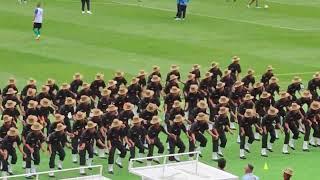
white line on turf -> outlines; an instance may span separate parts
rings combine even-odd
[[[282,29],[285,29],[295,31],[316,31],[320,30],[320,28],[316,28],[308,29],[299,28],[283,26],[279,26],[270,24],[254,22],[254,21],[241,20],[237,19],[229,18],[214,16],[206,15],[198,13],[188,13],[192,15],[216,19],[229,21],[236,22],[251,24],[256,25],[267,27]],[[141,4],[131,3],[127,3],[116,1],[111,1],[107,2],[105,1],[103,2],[93,2],[96,4],[118,4],[127,6],[131,6],[144,8],[158,10],[170,12],[176,12],[176,10],[164,8],[158,8]],[[59,1],[64,1],[65,3],[65,0],[56,0]],[[77,2],[75,1],[66,1],[69,2]]]

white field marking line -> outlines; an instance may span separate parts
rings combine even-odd
[[[285,73],[278,73],[280,74],[276,73],[275,74],[276,77],[280,76],[284,76],[297,75],[298,75],[313,74],[317,72],[315,71],[311,72],[299,72]]]
[[[269,2],[277,4],[288,5],[297,6],[301,6],[310,7],[308,6],[312,7],[312,5],[320,5],[320,2],[316,2],[312,3],[313,2],[308,2],[308,4],[301,4],[297,3],[299,4],[294,4],[286,2],[281,2],[270,0],[272,1],[269,0],[265,2]]]
[[[295,31],[316,31],[320,30],[320,28],[305,29],[299,28],[290,27],[282,26],[276,26],[271,24],[252,22],[254,21],[241,20],[230,18],[219,17],[215,16],[211,16],[198,13],[188,13],[192,15],[204,17],[230,21],[244,23],[262,26],[267,27],[282,29],[285,29]],[[176,10],[169,9],[163,8],[158,8],[149,6],[141,5],[143,4],[126,3],[115,1],[112,1],[108,2],[92,2],[95,4],[118,4],[127,6],[131,6],[145,8],[149,9],[165,11],[170,12],[176,12]],[[77,2],[75,1],[71,1],[59,0],[55,0],[57,1],[72,2]]]

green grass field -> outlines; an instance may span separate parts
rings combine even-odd
[[[87,81],[91,81],[96,72],[103,72],[107,81],[117,69],[125,72],[128,79],[142,69],[150,71],[152,65],[159,65],[165,74],[171,64],[179,64],[184,77],[194,63],[202,64],[202,71],[206,70],[212,60],[218,61],[223,68],[230,63],[230,56],[237,55],[241,57],[241,64],[244,72],[249,68],[255,69],[258,77],[264,71],[267,65],[272,64],[284,90],[294,75],[300,75],[305,82],[312,77],[313,72],[319,71],[320,43],[320,0],[304,1],[294,0],[260,1],[261,6],[268,3],[269,9],[246,8],[246,1],[233,2],[204,0],[199,1],[191,0],[188,10],[187,19],[181,23],[173,20],[175,14],[176,0],[163,0],[159,1],[145,0],[141,2],[133,0],[93,0],[92,7],[93,15],[82,15],[80,9],[80,0],[51,0],[44,1],[45,19],[40,42],[35,42],[32,30],[32,19],[33,11],[36,1],[32,0],[27,4],[19,5],[16,0],[2,0],[0,8],[0,83],[3,87],[10,76],[17,77],[19,87],[23,86],[29,77],[37,78],[39,86],[49,77],[56,79],[58,83],[69,82],[74,72],[81,72]],[[286,167],[293,167],[295,175],[293,179],[297,180],[320,179],[314,173],[319,169],[320,149],[312,148],[310,153],[301,152],[302,140],[298,141],[296,151],[287,156],[281,154],[283,137],[278,140],[274,148],[275,152],[269,154],[269,158],[260,157],[260,142],[255,142],[252,148],[252,153],[247,155],[247,160],[239,160],[239,146],[235,141],[236,135],[229,136],[225,156],[228,161],[227,170],[239,176],[243,175],[243,167],[248,163],[253,163],[255,167],[255,173],[264,180],[272,180],[281,179],[281,171]],[[105,175],[115,180],[121,180],[126,179],[135,180],[139,178],[128,173],[127,169],[120,170],[115,167],[115,175],[111,176]],[[213,166],[217,165],[211,160],[211,142],[209,141],[202,161]],[[48,170],[48,155],[42,154],[40,171]],[[71,156],[67,156],[64,168],[77,167],[71,162]],[[93,164],[103,164],[107,168],[107,160],[96,160]],[[15,169],[17,173],[24,173],[18,160],[18,164]],[[269,170],[262,169],[266,161],[269,166]]]

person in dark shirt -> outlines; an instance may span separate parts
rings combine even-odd
[[[255,140],[254,135],[252,128],[252,124],[253,125],[258,129],[259,129],[259,132],[262,133],[262,129],[261,128],[258,124],[258,120],[257,115],[253,109],[247,109],[244,115],[240,120],[239,118],[239,122],[240,130],[239,128],[240,138],[240,159],[246,159],[245,155],[245,151],[249,153],[250,153],[250,146],[254,141]],[[248,137],[248,141],[246,143],[246,136]]]
[[[105,128],[108,129],[110,128],[111,124],[112,123],[114,119],[118,119],[119,115],[118,109],[115,105],[111,104],[111,106],[110,104],[106,110],[106,114],[105,112],[102,116],[102,123]]]
[[[247,71],[247,75],[244,77],[243,77],[241,81],[243,82],[246,89],[249,90],[250,90],[251,87],[253,87],[256,81],[255,80],[254,74],[254,70],[250,69]]]
[[[197,104],[197,106],[191,110],[188,116],[188,120],[192,123],[196,120],[195,119],[199,113],[202,113],[200,112],[207,114],[208,103],[207,105],[206,101],[202,100],[200,100]]]
[[[103,112],[105,113],[107,108],[108,108],[108,106],[114,102],[114,99],[110,97],[111,91],[109,89],[105,88],[104,88],[101,93],[101,97],[98,102],[97,107],[99,109]]]
[[[234,104],[238,107],[241,103],[244,97],[247,93],[247,89],[244,87],[244,83],[240,81],[236,81],[233,87],[233,89],[231,95],[231,99]]]
[[[47,143],[48,145],[48,151],[50,155],[50,159],[49,164],[50,171],[54,171],[55,165],[55,158],[57,154],[59,157],[58,165],[57,165],[59,170],[63,169],[62,168],[62,164],[65,158],[66,154],[64,148],[64,147],[67,142],[67,136],[65,132],[66,127],[64,124],[60,123],[59,122],[53,132],[49,134]],[[49,177],[54,177],[54,172],[49,172]]]
[[[140,70],[137,76],[138,80],[139,79],[138,83],[142,89],[144,89],[147,83],[146,78],[147,73],[143,70]]]
[[[170,89],[170,91],[169,95],[168,93],[164,100],[164,106],[165,118],[165,122],[167,123],[169,119],[167,118],[169,118],[169,114],[175,101],[180,101],[181,103],[180,90],[178,87],[174,86]]]
[[[189,92],[191,84],[192,85],[198,85],[198,83],[196,79],[195,80],[195,75],[191,73],[189,73],[187,77],[187,80],[184,84],[183,93],[186,98]]]
[[[168,133],[172,134],[172,136],[168,137],[169,145],[169,154],[175,154],[175,147],[179,148],[178,153],[184,153],[186,148],[180,136],[182,131],[186,134],[188,138],[190,138],[187,132],[186,126],[184,124],[185,119],[184,117],[180,115],[176,115],[172,125],[168,126]],[[178,162],[180,161],[179,157],[170,156],[169,159],[169,161],[174,161]]]
[[[75,73],[73,76],[73,80],[70,84],[70,89],[73,93],[77,94],[79,89],[79,86],[80,88],[83,84],[83,79],[82,81],[83,76],[79,73]]]
[[[9,94],[7,94],[9,90],[9,89],[13,89],[14,91],[18,92],[18,88],[16,86],[16,79],[11,77],[10,79],[9,77],[8,83],[3,89],[2,94],[5,96]]]
[[[50,126],[51,124],[49,117],[50,114],[54,114],[55,111],[51,104],[53,103],[49,100],[45,98],[40,101],[39,114],[39,121],[42,125],[46,125],[47,133],[48,136]]]
[[[117,96],[119,89],[117,85],[117,82],[113,80],[109,80],[107,86],[107,87],[111,92],[110,96],[115,99]]]
[[[227,142],[227,138],[225,133],[226,131],[231,133],[232,134],[233,134],[232,130],[230,128],[228,115],[229,109],[225,107],[220,107],[220,109],[218,113],[220,115],[216,116],[213,128],[211,131],[214,133],[215,133],[219,136],[218,137],[217,139],[213,138],[212,140],[213,146],[212,160],[216,161],[220,158],[217,156],[223,157],[223,151],[226,146]],[[219,142],[220,139],[220,144]]]
[[[9,88],[7,91],[6,95],[2,100],[2,106],[6,106],[4,105],[9,101],[13,101],[19,106],[20,106],[20,102],[21,103],[16,94],[18,92],[16,91],[12,88]]]
[[[85,96],[83,95],[90,97],[93,102],[95,100],[93,99],[95,94],[94,93],[91,89],[90,86],[91,85],[85,82],[83,82],[81,90],[77,92],[77,100],[80,100],[81,96]]]
[[[171,77],[171,75],[174,75],[178,78],[176,78],[179,82],[181,77],[181,75],[180,77],[179,66],[175,65],[171,65],[170,70],[171,71],[167,74],[166,79],[166,83],[168,83],[170,81]]]
[[[200,65],[198,64],[194,64],[190,73],[191,73],[195,75],[195,80],[198,82],[200,82],[201,73],[200,70]]]
[[[84,95],[82,96],[81,96],[78,104],[76,108],[76,112],[80,111],[86,113],[86,116],[89,117],[91,109],[95,108],[94,107],[94,105],[91,100],[90,97]]]
[[[50,87],[49,88],[49,92],[48,93],[52,96],[56,96],[57,92],[59,91],[59,87],[56,83],[54,79],[50,79],[50,77],[47,81],[46,86]]]
[[[53,103],[55,100],[55,96],[50,94],[49,93],[49,87],[45,85],[41,87],[41,91],[36,97],[36,98],[39,104],[41,100],[45,98],[51,100]]]
[[[267,113],[267,111],[271,105],[271,100],[270,98],[271,94],[265,91],[261,94],[261,95],[259,100],[255,102],[255,105],[256,111],[260,117],[264,117]]]
[[[170,77],[169,81],[167,82],[165,86],[163,91],[166,95],[169,94],[172,87],[176,87],[179,88],[178,79],[177,80],[178,76],[172,74]]]
[[[235,112],[236,107],[232,101],[230,101],[230,99],[224,96],[221,96],[219,100],[217,105],[213,108],[210,111],[210,121],[214,122],[215,115],[218,115],[218,113],[220,109],[220,107],[225,107],[229,108],[230,118],[230,124],[229,124],[231,129],[234,130],[236,129],[235,125],[236,119],[237,121],[236,110]]]
[[[213,87],[215,87],[216,86],[218,81],[218,77],[221,78],[222,74],[221,69],[220,71],[219,64],[216,62],[212,62],[211,64],[211,68],[209,71],[211,74],[212,72],[212,76],[211,80],[212,78]]]
[[[130,151],[130,156],[129,160],[135,158],[135,148],[138,148],[139,152],[138,154],[138,158],[142,158],[145,151],[144,143],[145,137],[147,133],[147,130],[141,125],[142,119],[137,116],[134,116],[131,121],[132,127],[129,129],[127,137],[127,141],[126,143],[128,144]],[[138,161],[136,162],[143,163],[142,161]]]
[[[27,85],[25,86],[24,87],[21,92],[21,99],[22,99],[26,96],[29,89],[32,89],[37,90],[36,84],[36,80],[35,80],[31,78],[27,81]]]
[[[64,121],[64,123],[67,127],[66,131],[69,132],[71,132],[71,123],[70,121],[75,112],[75,111],[74,107],[75,109],[76,100],[70,97],[67,97],[64,103],[64,105],[60,106],[58,112],[63,115],[65,116]]]
[[[296,103],[300,105],[302,108],[305,105],[307,105],[308,108],[310,108],[310,106],[313,100],[312,97],[312,95],[309,90],[305,90],[301,93],[301,97],[296,100]],[[304,112],[303,108],[300,109],[303,114],[305,114],[305,110]]]
[[[38,102],[33,100],[30,100],[27,106],[26,107],[25,113],[23,117],[24,122],[25,121],[29,115],[33,115],[38,117],[39,115]]]
[[[201,80],[199,87],[200,90],[203,95],[204,96],[208,99],[209,98],[209,94],[211,94],[214,90],[215,85],[213,84],[212,77],[212,73],[208,72],[206,72],[204,76],[204,79]]]
[[[61,86],[60,90],[57,92],[55,100],[56,100],[57,107],[58,106],[60,106],[64,104],[67,97],[76,98],[76,94],[75,94],[71,91],[70,90],[70,85],[67,83],[63,83]]]
[[[269,84],[269,80],[274,76],[273,72],[273,68],[270,64],[267,68],[266,72],[262,75],[261,80],[261,81],[264,85],[265,87]]]
[[[97,73],[95,77],[95,80],[91,83],[90,88],[92,91],[94,95],[93,99],[95,99],[96,96],[100,98],[101,92],[100,94],[100,89],[102,89],[106,87],[106,85],[103,79],[104,77],[104,75],[100,73]]]
[[[2,120],[4,115],[8,115],[12,117],[14,122],[17,123],[18,119],[19,121],[20,112],[17,107],[17,105],[15,101],[8,100],[5,105],[5,108],[3,112],[2,113]]]
[[[150,81],[151,81],[151,82],[147,84],[147,89],[150,90],[154,91],[155,94],[153,95],[157,98],[160,98],[161,92],[163,88],[160,81],[161,81],[161,78],[159,76],[155,75],[154,75]]]
[[[298,131],[299,121],[303,118],[304,118],[301,112],[300,111],[300,107],[298,104],[294,103],[293,102],[290,108],[289,106],[289,112],[288,110],[283,123],[284,133],[285,131],[285,137],[284,141],[283,150],[282,149],[283,154],[289,154],[288,149],[288,143],[290,147],[290,148],[294,150],[295,149],[294,144],[294,140],[297,140],[299,136],[299,129]],[[293,135],[291,139],[290,138],[290,131],[291,131]]]
[[[22,99],[21,106],[23,107],[21,107],[23,111],[26,111],[27,109],[27,107],[30,101],[37,101],[36,94],[36,89],[29,88],[26,93],[26,94]]]
[[[288,86],[287,91],[292,97],[292,100],[295,101],[297,100],[296,93],[297,91],[301,96],[300,92],[302,88],[303,90],[303,84],[301,83],[302,79],[300,77],[296,76],[292,79],[292,83]]]
[[[305,116],[305,119],[302,121],[304,125],[305,129],[304,140],[302,150],[308,152],[309,150],[308,146],[309,144],[310,136],[311,132],[311,128],[313,129],[313,133],[312,138],[310,144],[314,146],[315,145],[314,140],[315,139],[319,139],[320,137],[320,132],[318,123],[319,121],[320,103],[316,101],[313,101],[310,106]]]
[[[134,113],[133,111],[134,105],[128,102],[123,105],[123,110],[119,113],[119,117],[118,119],[122,121],[124,125],[124,132],[127,132],[129,128],[129,121],[134,117]]]
[[[123,129],[123,122],[118,119],[114,119],[108,132],[107,139],[108,143],[107,143],[109,151],[108,164],[108,172],[109,174],[113,174],[113,171],[114,157],[116,149],[120,150],[120,154],[115,163],[118,167],[123,168],[122,164],[122,160],[125,158],[127,150],[123,144],[123,138],[125,138],[126,134],[124,134]]]
[[[246,94],[244,98],[243,97],[243,102],[239,105],[238,110],[239,115],[242,115],[243,116],[246,110],[249,109],[254,109],[255,107],[255,103],[254,105],[253,99],[254,97],[249,94]]]
[[[139,84],[139,79],[135,77],[133,79],[132,77],[131,83],[128,87],[128,98],[129,102],[136,106],[137,107],[139,106],[140,98],[142,92],[142,88]]]
[[[168,114],[168,118],[165,123],[168,124],[174,123],[173,122],[173,121],[176,116],[176,115],[180,115],[184,117],[185,117],[185,112],[182,108],[181,106],[181,102],[177,100],[175,101],[174,102],[172,106],[172,108]]]
[[[6,135],[2,140],[0,147],[0,149],[1,149],[7,152],[7,156],[3,162],[2,163],[2,172],[7,172],[11,175],[13,175],[13,167],[16,163],[17,161],[17,157],[15,144],[23,156],[24,157],[25,157],[25,153],[23,152],[22,145],[21,147],[22,142],[19,136],[19,131],[15,127],[11,127],[8,131]],[[9,160],[9,159],[11,159],[10,163]]]
[[[142,97],[143,97],[140,102],[140,106],[139,107],[138,112],[142,112],[141,111],[146,109],[147,105],[150,103],[156,104],[159,108],[161,101],[160,103],[160,99],[154,96],[154,91],[150,90],[145,90],[144,92],[143,90]]]
[[[115,73],[115,77],[112,79],[117,82],[117,86],[119,87],[123,85],[125,86],[127,85],[127,81],[124,76],[124,72],[118,71]]]
[[[194,152],[196,147],[195,145],[196,141],[200,142],[200,146],[197,150],[200,152],[199,156],[202,157],[201,153],[203,148],[206,147],[207,141],[207,139],[204,134],[206,132],[210,134],[213,138],[217,139],[219,137],[211,132],[209,129],[208,120],[209,122],[209,116],[203,113],[199,113],[197,117],[196,116],[196,121],[192,123],[189,132],[189,137],[190,135],[189,142],[189,152]],[[190,159],[195,155],[191,154],[190,154]]]
[[[145,128],[145,129],[149,129],[150,125],[150,121],[152,120],[153,116],[157,116],[158,114],[158,106],[156,104],[150,103],[149,103],[146,109],[142,111],[139,115],[140,118],[142,118],[142,123]]]
[[[16,128],[16,124],[13,120],[13,117],[12,117],[8,115],[4,115],[3,118],[3,123],[1,127],[0,128],[0,139],[4,138],[7,134],[7,133],[11,127],[12,127]]]
[[[250,93],[254,98],[254,102],[256,102],[260,97],[263,91],[264,92],[265,91],[264,84],[262,82],[258,82],[254,84],[253,87],[253,88]]]
[[[160,71],[160,67],[155,65],[152,67],[152,72],[150,73],[148,77],[147,84],[149,84],[150,83],[153,76],[155,75],[161,78],[162,77]]]
[[[235,56],[232,59],[232,63],[228,66],[228,70],[232,71],[231,72],[231,78],[232,78],[234,82],[238,80],[239,78],[239,76],[241,72],[241,67],[239,63],[240,59],[239,57]]]
[[[159,133],[162,132],[167,135],[169,136],[169,134],[160,123],[161,121],[159,117],[158,116],[154,116],[150,122],[151,126],[148,129],[147,133],[146,138],[148,145],[148,153],[147,157],[152,157],[153,155],[154,147],[155,145],[158,149],[158,155],[161,155],[164,151],[164,147],[159,137]],[[147,163],[150,165],[152,160],[157,163],[160,164],[160,162],[158,158],[153,158],[155,159],[150,158]],[[172,135],[171,135],[172,137],[174,136]]]
[[[221,82],[225,83],[225,87],[223,87],[227,90],[225,91],[231,92],[233,86],[236,81],[231,77],[231,71],[229,70],[225,70],[223,76],[220,80]]]
[[[198,89],[198,85],[191,85],[190,88],[189,92],[185,100],[185,111],[189,113],[190,114],[191,114],[193,109],[198,106],[197,105],[197,104],[199,101],[204,99],[202,95],[201,94]]]
[[[85,166],[87,161],[87,165],[90,166],[92,165],[93,156],[94,152],[94,148],[93,146],[95,141],[102,147],[106,147],[104,143],[100,140],[99,134],[96,127],[98,125],[90,120],[85,127],[85,129],[81,134],[79,140],[79,145],[78,150],[79,148],[80,163],[80,174],[82,175],[86,174],[85,171],[86,170],[82,167],[81,166]],[[86,153],[88,153],[88,159],[86,159]]]
[[[41,130],[43,129],[43,127],[40,123],[36,122],[31,126],[31,132],[26,136],[26,140],[23,150],[25,152],[26,156],[26,178],[31,179],[33,174],[36,173],[36,165],[37,167],[40,163],[40,150],[41,148],[44,153],[46,151],[44,147],[43,146],[43,142],[45,142],[45,137]],[[31,163],[33,160],[34,166],[31,165]]]
[[[320,87],[320,73],[318,72],[313,75],[313,79],[311,79],[308,83],[308,89],[312,95],[312,97],[314,100],[318,98],[318,94],[317,91]]]
[[[278,114],[279,110],[273,107],[270,107],[267,113],[262,119],[261,126],[263,131],[262,134],[262,143],[261,156],[267,157],[267,150],[271,152],[273,152],[272,149],[273,143],[274,143],[276,139],[275,128],[274,123],[280,129],[281,127],[280,122],[280,118]],[[268,144],[268,141],[268,134],[270,134],[270,140]]]
[[[86,125],[87,125],[86,115],[84,112],[78,111],[73,117],[74,122],[72,128],[72,133],[73,135],[71,137],[72,155],[72,159],[73,163],[77,163],[78,159],[78,148],[80,137],[80,136],[84,130]]]
[[[280,86],[278,84],[278,80],[279,82],[278,78],[277,78],[273,76],[269,81],[269,83],[266,87],[265,90],[269,93],[271,94],[271,102],[273,106],[275,102],[275,94],[276,92],[279,96]]]
[[[103,112],[99,109],[95,108],[93,110],[92,108],[90,115],[91,113],[89,120],[97,124],[97,128],[99,137],[101,142],[105,142],[106,141],[106,137],[107,129],[104,125],[102,119]],[[96,145],[97,149],[94,149],[94,154],[97,154],[99,158],[104,159],[105,159],[105,147],[98,143],[96,143]]]
[[[48,131],[48,134],[50,134],[55,131],[55,130],[57,126],[57,125],[61,123],[61,124],[65,125],[64,122],[65,116],[57,113],[55,114],[54,115],[54,120],[50,125],[50,127]]]
[[[209,100],[210,108],[214,107],[215,105],[219,103],[220,102],[218,102],[221,96],[229,97],[230,92],[227,91],[224,87],[225,87],[225,83],[219,82],[218,83],[215,89],[211,94]]]

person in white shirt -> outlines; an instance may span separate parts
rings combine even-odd
[[[42,4],[38,3],[36,8],[34,12],[33,25],[33,30],[36,36],[36,40],[39,40],[40,38],[40,29],[42,28],[43,18],[43,8],[42,10],[41,5]]]
[[[87,5],[87,11],[86,11],[88,14],[92,14],[90,10],[90,0],[81,0],[82,4],[82,14],[84,14],[85,13],[85,5]]]
[[[259,177],[255,176],[253,173],[253,169],[254,169],[253,165],[249,164],[245,167],[245,175],[240,179],[243,180],[259,180]]]

